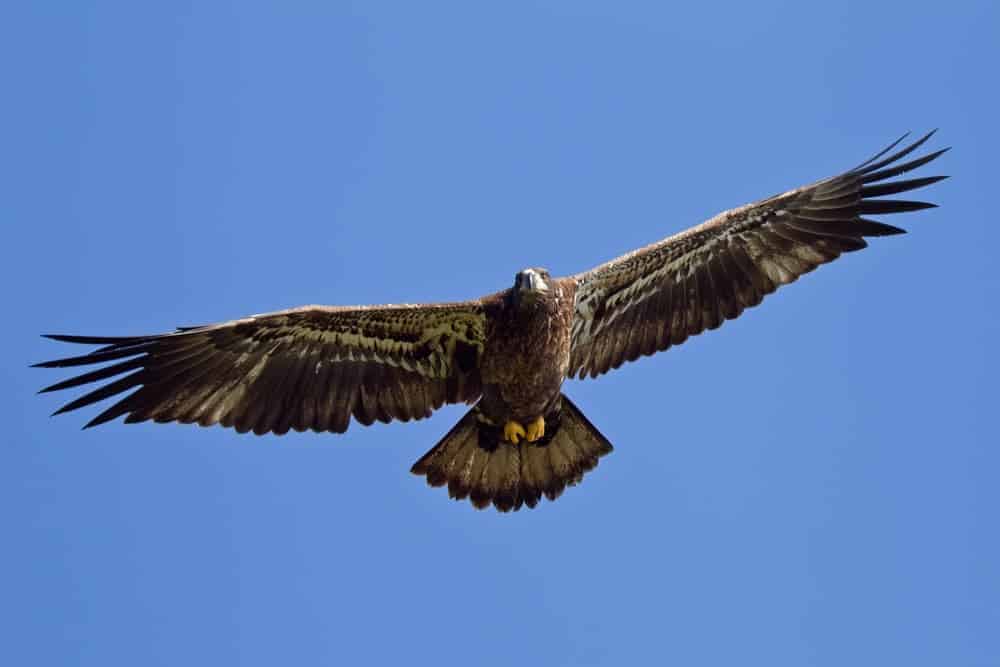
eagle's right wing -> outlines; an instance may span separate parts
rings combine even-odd
[[[934,205],[922,202],[880,198],[920,188],[945,178],[938,176],[901,180],[889,180],[934,160],[944,149],[900,164],[896,163],[923,144],[933,133],[884,158],[902,139],[851,171],[724,213],[704,223],[576,276],[577,285],[568,376],[597,376],[624,363],[684,342],[688,337],[715,328],[761,302],[764,296],[841,254],[866,247],[865,237],[903,233],[901,229],[864,217],[918,210]]]
[[[289,429],[345,432],[352,416],[364,426],[378,421],[421,419],[445,403],[474,402],[481,392],[478,363],[485,336],[485,313],[479,301],[452,304],[345,307],[310,306],[156,335],[131,337],[47,336],[60,341],[104,346],[88,354],[35,364],[46,368],[115,363],[47,387],[43,393],[98,382],[128,373],[63,406],[56,415],[135,389],[89,422],[87,428],[126,415],[125,423],[146,421],[218,424],[245,432],[285,434]]]

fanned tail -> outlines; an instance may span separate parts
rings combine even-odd
[[[546,436],[536,443],[511,444],[500,437],[498,429],[481,419],[478,407],[474,407],[429,451],[412,466],[411,473],[426,476],[428,484],[435,487],[447,484],[450,496],[455,499],[469,499],[476,508],[482,509],[492,504],[501,512],[516,511],[524,505],[534,508],[543,495],[551,501],[559,497],[566,487],[579,483],[585,474],[597,466],[599,458],[611,452],[613,448],[610,443],[566,396],[562,394],[560,409],[546,417]]]

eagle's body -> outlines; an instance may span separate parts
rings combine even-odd
[[[516,289],[508,290],[491,306],[495,309],[488,318],[484,349],[480,369],[483,391],[480,408],[492,420],[501,425],[508,420],[528,423],[546,414],[558,398],[569,367],[571,342],[572,307],[576,284],[570,279],[551,280],[551,287],[530,297],[516,298]]]
[[[284,434],[290,429],[344,433],[352,420],[362,424],[424,418],[446,403],[476,404],[412,469],[435,486],[447,484],[453,498],[469,498],[478,508],[492,504],[504,511],[558,497],[566,486],[578,482],[613,447],[561,391],[566,377],[596,377],[629,361],[667,349],[738,316],[783,285],[845,253],[866,247],[865,237],[899,234],[903,231],[863,216],[920,210],[932,204],[882,198],[923,187],[944,177],[892,180],[937,158],[944,150],[899,163],[932,135],[885,157],[900,141],[849,172],[717,215],[704,223],[578,275],[553,279],[543,268],[519,271],[512,289],[461,303],[341,307],[310,306],[157,335],[128,337],[50,336],[57,340],[102,346],[89,354],[37,364],[46,368],[111,363],[44,389],[50,391],[109,381],[56,411],[67,412],[130,391],[88,423],[89,427],[124,416],[126,423],[146,421],[218,424],[244,432]]]

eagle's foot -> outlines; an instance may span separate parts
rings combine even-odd
[[[504,439],[514,444],[518,444],[519,438],[526,437],[526,431],[523,425],[516,421],[508,420],[503,429]]]
[[[539,416],[536,420],[527,425],[525,435],[525,439],[529,442],[536,442],[545,435],[545,420],[543,416]]]

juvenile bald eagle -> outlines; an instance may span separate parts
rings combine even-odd
[[[942,176],[890,181],[939,157],[947,148],[901,163],[933,133],[890,155],[902,138],[858,167],[834,177],[722,213],[704,223],[580,274],[554,279],[542,268],[520,270],[511,289],[462,303],[347,307],[309,306],[156,335],[124,337],[49,335],[54,340],[102,346],[88,354],[35,364],[47,368],[113,363],[42,389],[50,392],[120,377],[61,407],[56,415],[135,389],[88,422],[87,428],[124,416],[126,424],[144,421],[219,424],[244,432],[285,434],[289,429],[345,433],[352,417],[361,424],[425,418],[445,403],[476,404],[411,470],[433,486],[448,485],[450,496],[506,511],[535,506],[543,495],[552,501],[594,467],[612,446],[560,390],[566,377],[596,377],[629,361],[663,350],[736,317],[781,286],[845,253],[866,247],[865,237],[899,234],[904,231],[864,216],[921,210],[934,204],[880,198],[920,188],[942,180]]]

